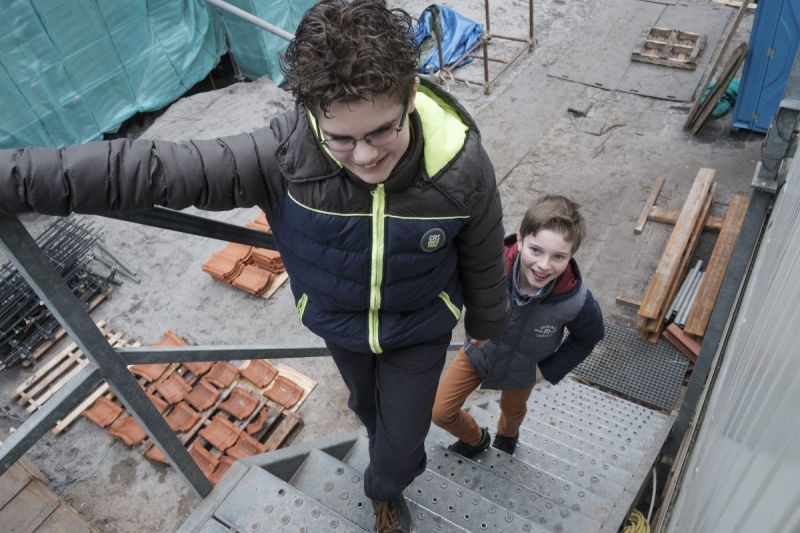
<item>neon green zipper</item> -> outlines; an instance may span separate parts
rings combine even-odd
[[[297,316],[302,324],[302,320],[307,302],[308,296],[304,293],[298,301],[296,305],[296,312]]]
[[[383,353],[379,341],[379,314],[381,303],[381,291],[385,245],[384,241],[385,235],[385,193],[383,184],[378,184],[372,194],[372,243],[370,293],[370,303],[368,315],[368,339],[371,350],[376,354]]]
[[[443,291],[438,294],[438,296],[445,304],[454,316],[455,316],[456,320],[460,320],[461,316],[461,310],[453,304],[449,296],[446,292]]]

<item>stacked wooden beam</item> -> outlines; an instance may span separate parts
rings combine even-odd
[[[688,197],[679,215],[672,233],[656,270],[651,279],[638,313],[637,327],[645,338],[651,342],[656,342],[660,337],[667,311],[679,288],[705,224],[712,200],[715,187],[714,169],[700,168]]]

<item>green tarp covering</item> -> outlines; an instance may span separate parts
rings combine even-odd
[[[228,43],[241,71],[251,80],[268,74],[277,84],[281,82],[278,57],[289,43],[257,27],[226,14],[200,0],[1,0],[0,41],[0,148],[29,146],[61,146],[99,139],[106,132],[115,132],[123,121],[138,112],[156,110],[172,102],[205,77],[218,62]],[[303,14],[314,2],[309,0],[233,0],[232,4],[292,33]]]

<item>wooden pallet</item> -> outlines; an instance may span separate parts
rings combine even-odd
[[[41,357],[61,340],[66,333],[63,327],[58,327],[53,333],[52,338],[40,344],[31,354],[30,358],[22,361],[22,366],[27,367],[31,366]],[[103,292],[95,295],[88,302],[88,311],[90,312],[103,302],[109,297],[109,292]]]
[[[12,398],[16,399],[19,404],[24,405],[27,411],[32,413],[38,409],[50,398],[85,367],[90,363],[76,343],[72,342],[44,364],[38,367],[35,373],[28,378],[13,391]],[[132,346],[132,342],[122,334],[114,331],[102,320],[98,326],[112,347]]]
[[[645,30],[643,41],[632,52],[631,60],[635,61],[676,68],[691,70],[696,68],[698,59],[705,45],[706,37],[700,34],[657,27],[652,27]]]
[[[712,0],[713,3],[724,5],[737,8],[741,8],[744,3],[742,0]],[[745,8],[752,11],[757,9],[757,3],[747,3]]]
[[[289,279],[288,272],[284,271],[275,276],[270,286],[266,292],[261,296],[263,299],[267,299],[271,298],[280,287]]]

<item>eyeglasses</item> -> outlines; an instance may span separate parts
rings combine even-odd
[[[362,141],[373,147],[378,147],[387,145],[397,140],[403,129],[407,110],[408,103],[406,100],[403,105],[401,116],[399,118],[399,123],[397,127],[384,128],[369,134],[359,139],[355,139],[350,137],[339,137],[328,139],[324,138],[319,127],[319,120],[316,121],[317,133],[321,144],[328,147],[330,150],[342,152],[353,151],[356,147],[358,142]]]

